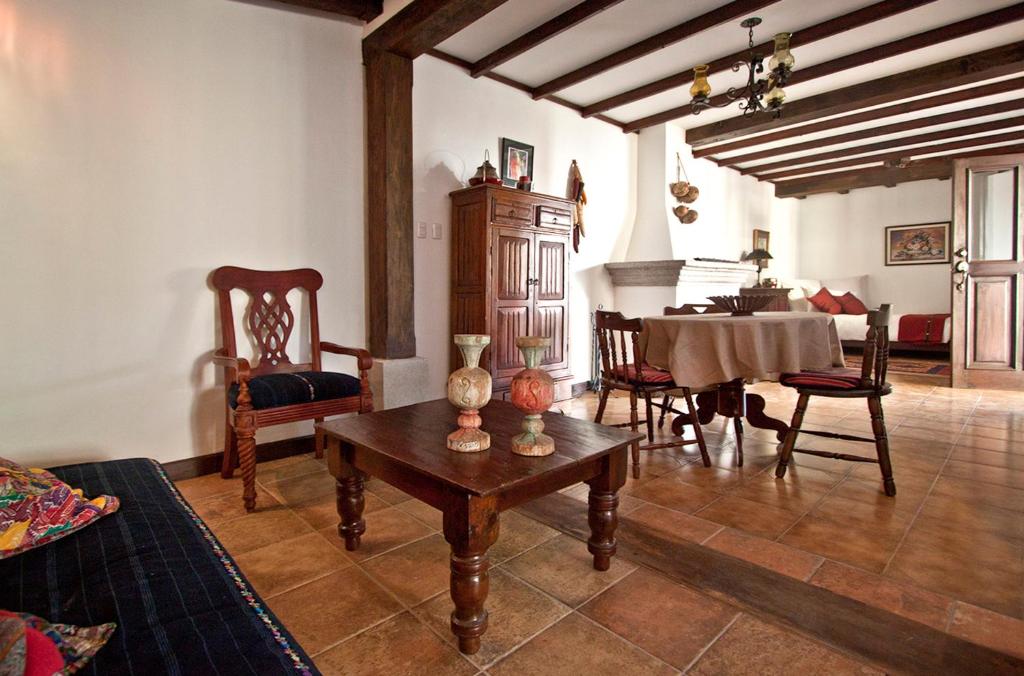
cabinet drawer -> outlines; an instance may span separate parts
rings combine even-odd
[[[491,218],[492,222],[514,225],[523,225],[530,226],[534,225],[534,217],[533,210],[529,204],[500,197],[493,197],[491,205]]]
[[[567,228],[571,227],[572,223],[572,217],[570,212],[566,210],[547,206],[538,206],[539,220],[540,226]]]

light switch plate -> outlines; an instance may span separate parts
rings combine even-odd
[[[427,238],[427,222],[418,222],[416,229],[416,238]]]
[[[442,225],[439,223],[432,223],[432,238],[437,240],[442,239]]]

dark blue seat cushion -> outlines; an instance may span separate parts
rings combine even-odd
[[[146,458],[71,465],[51,470],[56,476],[89,495],[110,494],[120,498],[120,509],[77,532],[39,548],[0,561],[0,609],[31,613],[53,622],[89,626],[109,622],[118,624],[110,640],[78,674],[138,674],[148,676],[160,674],[316,674],[313,663],[254,591],[227,552],[172,485],[159,464]]]
[[[249,389],[254,409],[263,409],[356,396],[360,395],[360,380],[350,375],[340,373],[317,371],[304,371],[292,373],[277,373],[254,377],[249,382]],[[238,385],[233,383],[229,391],[229,403],[233,409],[237,406]]]

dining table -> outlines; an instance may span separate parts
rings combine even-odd
[[[789,428],[786,422],[768,416],[765,412],[765,399],[758,394],[746,391],[746,383],[758,380],[776,381],[783,373],[845,366],[843,352],[833,317],[828,313],[808,312],[760,312],[740,317],[721,313],[645,317],[641,341],[648,365],[671,372],[675,384],[696,391],[697,418],[702,425],[708,424],[718,415],[734,419],[737,438],[738,464],[742,465],[743,419],[753,427],[775,431],[779,442],[783,441]],[[672,424],[673,434],[682,435],[683,427],[690,422],[687,416],[677,415]]]

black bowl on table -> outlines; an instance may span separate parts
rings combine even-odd
[[[772,301],[772,296],[765,294],[754,294],[750,295],[736,295],[714,296],[707,298],[719,308],[731,314],[731,316],[748,316],[752,315],[756,312],[764,309]]]

